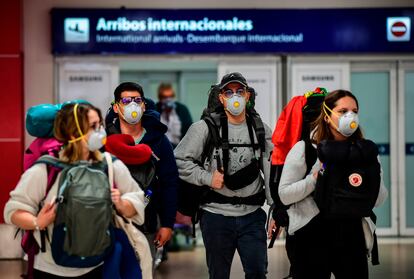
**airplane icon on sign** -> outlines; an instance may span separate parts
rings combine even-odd
[[[66,18],[64,21],[64,30],[65,42],[68,43],[85,43],[89,42],[89,19],[87,18]]]
[[[75,24],[75,27],[68,27],[68,30],[73,31],[71,32],[83,33],[86,31],[82,30],[79,29],[79,25],[77,24]]]

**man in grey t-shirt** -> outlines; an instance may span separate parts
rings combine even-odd
[[[269,154],[272,149],[270,129],[265,125],[265,135],[261,138],[253,128],[253,114],[246,112],[246,105],[251,98],[246,79],[239,73],[230,73],[223,77],[220,84],[218,97],[221,107],[219,130],[222,142],[228,142],[228,144],[215,148],[202,165],[195,163],[201,159],[204,147],[208,142],[209,128],[206,121],[202,120],[193,124],[175,150],[175,155],[180,177],[183,181],[202,187],[210,187],[205,202],[201,205],[202,211],[200,225],[206,250],[206,255],[210,278],[229,278],[233,257],[237,248],[247,278],[265,278],[267,271],[267,253],[265,225],[266,221],[266,214],[261,208],[267,196],[268,203],[272,204],[267,184],[270,167]]]

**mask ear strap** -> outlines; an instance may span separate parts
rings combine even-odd
[[[338,126],[335,124],[330,116],[327,112],[326,109],[330,111],[332,114],[336,114],[325,104],[327,103],[323,102],[323,106],[322,107],[325,114],[329,119],[332,124],[334,125],[337,130],[338,130]]]
[[[124,120],[126,120],[125,116],[124,115],[121,111],[119,103],[115,103],[115,105],[116,105],[118,110],[118,114],[121,115]]]
[[[69,140],[69,143],[71,143],[79,141],[83,139],[84,137],[84,135],[81,130],[78,119],[77,113],[77,109],[79,104],[77,103],[76,103],[73,110],[75,122],[77,128],[80,135],[81,136],[77,138],[72,140]]]

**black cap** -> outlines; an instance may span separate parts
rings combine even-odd
[[[226,86],[231,83],[238,83],[244,86],[244,87],[248,87],[246,79],[245,79],[241,73],[237,72],[234,72],[224,75],[219,85],[220,89],[222,89]]]

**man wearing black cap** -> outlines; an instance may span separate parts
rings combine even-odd
[[[261,209],[266,197],[271,205],[270,191],[265,183],[268,179],[270,164],[268,160],[272,145],[270,140],[272,131],[260,121],[263,132],[259,132],[258,125],[260,117],[253,109],[253,99],[246,80],[240,73],[234,72],[224,76],[218,86],[219,95],[211,95],[209,101],[218,103],[218,108],[205,119],[194,123],[174,151],[179,172],[180,178],[188,183],[211,188],[204,197],[201,207],[201,216],[200,225],[206,250],[206,255],[210,278],[217,279],[226,279],[230,277],[231,265],[235,251],[239,253],[245,274],[245,278],[265,278],[267,271],[267,254],[265,224],[266,220],[266,213]],[[212,145],[210,132],[213,124],[208,123],[215,123],[220,137],[220,145],[215,145],[211,153],[203,160],[206,145]]]

